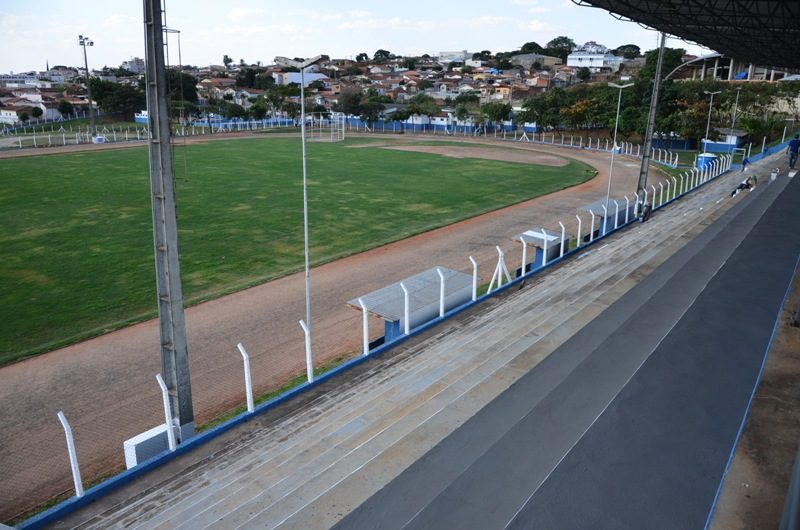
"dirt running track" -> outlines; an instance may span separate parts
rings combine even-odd
[[[63,433],[55,415],[62,409],[72,425],[84,480],[120,467],[123,462],[122,441],[164,421],[155,374],[160,371],[157,321],[152,320],[0,369],[0,460],[0,520],[10,518],[54,494],[70,492],[71,482]],[[312,300],[313,348],[316,364],[359,350],[360,341],[360,313],[345,306],[345,301],[438,264],[471,272],[468,256],[476,257],[483,282],[489,280],[496,260],[495,243],[505,248],[509,268],[518,264],[521,250],[509,239],[524,230],[543,227],[558,229],[558,219],[563,220],[569,233],[575,234],[575,209],[606,196],[608,154],[510,142],[502,144],[539,156],[544,154],[576,158],[598,169],[598,176],[587,183],[312,269]],[[305,371],[302,333],[297,321],[304,317],[304,281],[299,273],[190,308],[186,312],[195,414],[200,423],[243,403],[242,365],[235,344],[243,342],[251,356],[255,391],[262,392],[270,386]],[[640,162],[620,156],[615,163],[613,195],[633,194]],[[382,334],[382,322],[373,319],[370,325],[375,336]]]

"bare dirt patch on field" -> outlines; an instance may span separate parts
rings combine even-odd
[[[484,147],[451,146],[443,145],[439,146],[423,145],[382,145],[381,148],[402,151],[406,151],[436,154],[453,158],[469,158],[484,159],[558,167],[563,167],[569,164],[567,159],[550,154],[527,150]]]

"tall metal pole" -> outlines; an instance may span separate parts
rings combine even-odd
[[[719,94],[721,91],[712,92],[704,91],[705,94],[710,95],[709,113],[708,114],[707,127],[705,137],[703,153],[706,154],[707,150],[707,146],[709,138],[711,114],[713,106],[713,98],[715,94]]]
[[[736,88],[737,92],[733,113],[731,128],[731,129],[735,128],[737,110],[738,108],[738,104],[740,93],[742,89],[742,87],[738,87]]]
[[[307,181],[306,152],[306,127],[305,112],[304,89],[304,73],[305,67],[301,65],[301,85],[300,89],[301,103],[301,133],[302,155],[303,187],[304,236],[305,276],[305,293],[306,315],[306,323],[310,335],[311,331],[310,296],[310,279],[309,256],[309,239],[308,216]]]
[[[192,435],[194,428],[194,422],[179,260],[174,180],[170,144],[170,128],[167,102],[161,0],[144,0],[144,17],[146,52],[146,90],[149,126],[149,153],[155,260],[160,329],[162,372],[170,397],[172,415],[178,420],[182,436]]]
[[[86,48],[88,46],[93,46],[93,41],[84,35],[79,35],[79,44],[83,49],[86,77],[87,96],[89,101],[89,114],[90,126],[93,139],[97,134],[94,111],[92,100],[90,81],[90,75],[88,65],[88,60]]]
[[[665,45],[665,33],[661,32],[659,49],[652,95],[651,100],[643,147],[642,160],[637,188],[637,192],[642,190],[646,185],[649,166],[650,156],[656,111],[661,81],[661,74]]]
[[[633,86],[633,84],[619,85],[613,83],[609,83],[610,87],[619,89],[618,103],[616,113],[612,147],[607,192],[605,203],[606,208],[608,208],[610,199],[610,194],[612,179],[617,136],[619,116],[621,107],[621,98],[623,90],[628,87]]]

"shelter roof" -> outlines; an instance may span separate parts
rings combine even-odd
[[[600,8],[608,11],[617,18],[634,21],[646,26],[686,40],[700,44],[731,57],[760,65],[800,69],[800,56],[795,49],[800,35],[800,2],[775,0],[573,0],[576,4]]]

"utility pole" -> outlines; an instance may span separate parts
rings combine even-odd
[[[637,193],[646,187],[650,158],[650,154],[652,147],[652,140],[657,104],[661,81],[661,74],[665,45],[665,33],[661,32],[660,37],[660,43],[652,95],[651,100],[643,147],[642,159],[637,189]]]
[[[97,132],[93,107],[90,83],[90,75],[86,47],[90,47],[93,46],[93,41],[88,37],[83,35],[79,35],[78,40],[79,45],[83,48],[83,52],[85,65],[86,79],[87,95],[89,103],[89,112],[90,126],[92,133],[92,138],[97,137]]]
[[[173,418],[179,425],[182,439],[192,435],[194,431],[194,421],[186,334],[178,250],[175,192],[170,142],[170,127],[167,101],[161,0],[144,0],[144,16],[146,51],[146,90],[149,126],[149,153],[155,260],[161,343],[162,376],[167,386],[171,402]]]

